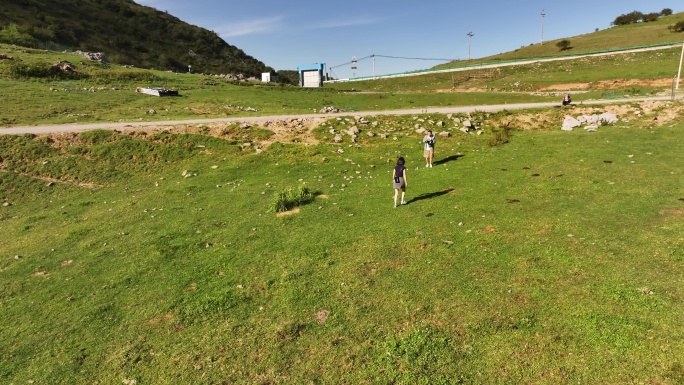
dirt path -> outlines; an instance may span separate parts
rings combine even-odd
[[[286,115],[226,118],[179,120],[165,121],[96,123],[88,124],[71,124],[11,127],[0,128],[0,134],[23,134],[28,133],[39,134],[77,132],[99,129],[119,130],[123,131],[144,128],[156,128],[168,126],[182,126],[202,124],[212,124],[243,123],[265,125],[268,129],[287,127],[287,123],[296,120],[305,120],[309,122],[319,122],[339,116],[370,116],[403,115],[434,113],[442,114],[455,113],[466,113],[478,111],[491,112],[506,110],[514,110],[540,108],[550,108],[559,104],[556,102],[549,102],[545,103],[530,103],[468,106],[454,107],[442,107],[415,109],[348,112],[343,113]],[[671,96],[661,96],[657,97],[582,101],[574,105],[587,105],[629,103],[648,101],[660,101],[671,100]],[[281,129],[277,129],[273,132],[283,131]]]

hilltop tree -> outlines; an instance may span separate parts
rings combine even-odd
[[[673,15],[671,14],[673,13],[672,9],[668,8],[664,8],[660,13],[660,15],[665,16]]]
[[[655,12],[646,14],[642,17],[642,19],[643,22],[648,22],[657,21],[657,20],[660,16],[660,14]]]
[[[568,50],[570,47],[571,42],[568,40],[566,39],[564,39],[555,44],[561,51]]]
[[[617,17],[611,24],[617,26],[621,25],[625,25],[629,24],[636,23],[642,20],[644,16],[644,14],[638,11],[634,11],[627,14],[624,14]]]

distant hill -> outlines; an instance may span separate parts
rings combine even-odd
[[[645,45],[678,42],[684,41],[684,32],[678,32],[672,27],[684,21],[684,12],[660,17],[653,21],[633,23],[602,29],[597,28],[592,32],[580,35],[541,42],[535,42],[517,49],[487,57],[475,59],[468,61],[463,60],[446,63],[435,67],[440,68],[462,65],[464,62],[471,63],[500,61],[582,53],[594,51],[609,50]],[[557,44],[563,40],[567,40],[570,45],[565,49],[561,49]]]
[[[194,72],[241,74],[255,76],[273,69],[224,41],[214,32],[184,22],[169,14],[150,7],[142,6],[130,0],[3,0],[0,4],[0,26],[4,42],[43,48],[59,48],[103,53],[113,62],[141,67],[187,72],[189,64]],[[17,42],[7,41],[9,36],[16,36]]]

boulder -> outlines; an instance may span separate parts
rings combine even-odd
[[[571,131],[576,127],[577,127],[581,126],[581,122],[572,116],[566,115],[563,122],[561,129],[565,131]]]

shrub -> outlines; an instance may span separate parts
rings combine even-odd
[[[555,44],[561,51],[563,51],[569,49],[571,43],[569,40],[565,39],[564,39]]]
[[[676,25],[670,26],[667,28],[672,32],[678,33],[680,32],[684,32],[684,21],[680,21],[675,24]]]
[[[510,127],[504,127],[501,129],[492,131],[491,136],[487,139],[487,144],[492,147],[510,142]]]
[[[297,189],[289,188],[277,194],[276,199],[271,208],[271,210],[277,213],[292,210],[292,209],[308,202],[313,199],[313,193],[306,187],[300,185]]]
[[[21,46],[29,46],[33,45],[34,40],[32,36],[19,30],[16,24],[12,23],[4,28],[0,28],[0,43],[4,43],[13,44]]]

